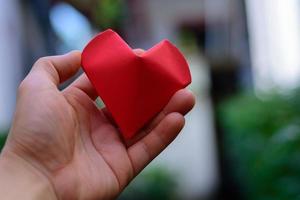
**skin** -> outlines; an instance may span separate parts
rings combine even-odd
[[[75,50],[65,55],[40,58],[34,65],[31,71],[19,86],[16,111],[7,142],[0,156],[0,187],[1,199],[115,199],[135,176],[174,140],[184,125],[184,116],[193,106],[195,101],[192,93],[186,89],[182,89],[175,94],[163,110],[138,133],[136,137],[129,141],[124,141],[121,137],[118,128],[113,121],[110,114],[105,108],[99,110],[95,105],[94,100],[98,96],[84,73],[63,91],[58,90],[58,85],[70,78],[80,69],[81,52]],[[135,54],[142,54],[143,50],[135,50]]]

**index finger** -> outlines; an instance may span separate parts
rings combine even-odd
[[[33,86],[37,89],[44,88],[53,87],[57,87],[61,83],[68,79],[72,76],[78,71],[80,67],[81,57],[81,51],[73,51],[64,55],[43,57],[37,60],[33,66],[30,72],[26,77],[21,84],[22,88],[28,85]]]

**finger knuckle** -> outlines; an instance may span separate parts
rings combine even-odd
[[[47,57],[43,57],[39,58],[35,63],[34,66],[44,65],[49,64],[49,59],[51,58]]]
[[[30,88],[30,84],[29,84],[27,79],[25,78],[20,84],[18,88],[18,93],[22,93]]]

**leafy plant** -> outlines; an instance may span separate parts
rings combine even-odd
[[[174,175],[164,168],[160,167],[155,168],[149,168],[136,177],[125,190],[119,198],[119,200],[141,200],[139,199],[148,200],[176,200],[176,187],[177,183]]]
[[[104,29],[109,28],[117,29],[117,30],[121,28],[122,22],[124,18],[124,14],[125,6],[124,0],[99,0],[97,1],[97,5],[95,8],[94,13],[97,25]]]
[[[224,138],[224,151],[231,160],[232,170],[239,181],[241,185],[245,199],[254,199],[258,200],[275,199],[300,199],[300,97],[300,91],[298,90],[287,96],[276,94],[268,96],[263,100],[256,97],[252,94],[245,94],[239,95],[227,101],[220,106],[219,115],[225,133]]]
[[[0,134],[0,153],[1,151],[1,150],[3,147],[5,143],[7,136],[7,134],[1,133]]]

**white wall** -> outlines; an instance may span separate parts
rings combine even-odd
[[[250,43],[253,67],[254,75],[254,81],[257,91],[267,91],[274,88],[274,87],[282,89],[292,89],[300,85],[300,58],[299,54],[300,50],[300,23],[299,8],[300,4],[298,0],[263,0],[246,0],[249,27]]]

